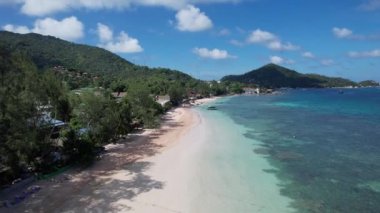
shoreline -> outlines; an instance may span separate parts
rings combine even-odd
[[[73,169],[63,173],[50,180],[41,180],[32,184],[41,187],[40,191],[32,195],[13,207],[0,209],[1,211],[10,212],[87,212],[91,211],[110,212],[122,212],[132,210],[132,205],[135,208],[141,208],[141,204],[132,201],[137,198],[152,191],[167,191],[162,189],[170,182],[175,182],[175,178],[169,181],[165,180],[158,180],[159,172],[147,175],[147,172],[151,173],[156,164],[162,165],[171,166],[173,159],[168,159],[163,162],[159,158],[168,152],[179,154],[178,147],[182,138],[195,126],[199,123],[199,118],[196,112],[192,108],[180,107],[170,111],[162,117],[162,123],[159,129],[151,129],[145,130],[141,133],[128,135],[126,139],[114,144],[110,144],[106,145],[106,152],[100,161],[96,161],[91,167],[81,170]],[[169,168],[168,173],[168,177],[173,176]],[[172,149],[177,149],[174,153]],[[186,152],[185,148],[182,152]]]
[[[227,96],[213,96],[215,97],[206,98],[198,99],[194,100],[194,103],[190,105],[193,106],[198,106],[208,104],[214,102],[219,99]]]
[[[248,143],[243,135],[244,131],[227,117],[217,112],[208,112],[204,109],[189,107],[180,107],[170,111],[162,117],[162,126],[158,129],[149,129],[142,132],[128,135],[126,139],[114,144],[106,145],[106,154],[89,168],[78,170],[72,169],[55,177],[55,181],[45,180],[36,182],[42,189],[14,207],[0,209],[5,212],[140,212],[144,213],[191,212],[254,212],[258,211],[267,212],[277,212],[283,210],[290,212],[286,207],[288,200],[283,198],[279,195],[278,180],[271,174],[264,173],[262,169],[272,169],[266,159],[253,153],[250,148],[245,147]],[[212,103],[220,97],[203,100],[200,104]],[[252,176],[257,181],[251,182]],[[239,140],[243,143],[233,143]]]

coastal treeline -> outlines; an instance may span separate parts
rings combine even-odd
[[[161,115],[174,106],[178,106],[191,97],[200,98],[242,91],[240,84],[225,83],[221,84],[215,81],[207,82],[185,77],[178,79],[180,74],[158,69],[155,71],[164,73],[150,76],[128,79],[119,75],[103,77],[102,83],[92,80],[88,83],[80,84],[73,88],[67,78],[63,77],[61,72],[55,71],[54,68],[40,69],[26,51],[10,51],[5,48],[0,48],[0,66],[1,74],[0,97],[0,159],[1,185],[6,184],[17,178],[21,178],[36,174],[43,174],[51,172],[62,166],[76,164],[83,165],[92,162],[103,149],[103,145],[114,142],[139,128],[156,128],[159,124]],[[169,99],[163,106],[157,102],[157,97],[166,95]],[[78,80],[82,76],[76,76]]]
[[[208,82],[195,79],[189,75],[178,71],[164,68],[152,68],[136,65],[110,52],[103,49],[86,45],[79,45],[49,36],[44,36],[32,33],[23,35],[7,32],[0,32],[0,66],[1,74],[0,97],[0,185],[7,183],[17,178],[30,175],[34,173],[42,174],[50,172],[62,166],[76,164],[86,164],[92,161],[102,149],[103,145],[115,141],[133,131],[140,128],[153,128],[159,126],[161,115],[171,108],[191,99],[242,92],[242,84],[226,82],[220,83],[214,81]]]
[[[301,74],[273,64],[240,76],[227,76],[221,82],[213,81],[201,81],[179,71],[162,68],[152,68],[136,65],[110,52],[100,48],[75,44],[49,36],[44,36],[32,33],[23,35],[7,32],[0,32],[0,170],[0,186],[16,179],[36,174],[44,174],[66,165],[87,164],[93,161],[103,149],[104,145],[116,141],[137,129],[159,127],[160,117],[171,108],[200,98],[230,94],[239,94],[244,92],[243,87],[264,88],[315,86],[322,87],[327,86],[352,84],[353,82],[343,79]],[[372,85],[377,82],[367,81],[363,85]]]

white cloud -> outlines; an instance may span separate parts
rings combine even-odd
[[[84,35],[84,31],[83,33],[84,28],[83,24],[75,17],[73,16],[64,19],[60,21],[50,18],[41,19],[36,21],[33,30],[32,29],[33,32],[45,35],[50,35],[58,37],[67,40],[71,41],[76,40],[83,37]]]
[[[333,34],[338,38],[346,38],[350,37],[353,33],[350,29],[344,28],[340,28],[334,27],[332,30]]]
[[[122,31],[119,36],[115,41],[108,42],[100,46],[112,52],[117,53],[133,53],[142,52],[143,50],[143,48],[139,45],[139,41],[136,39],[131,37],[130,38],[128,34]]]
[[[303,57],[312,59],[316,57],[315,56],[313,53],[309,52],[306,52],[302,53],[302,55]]]
[[[256,30],[252,32],[250,36],[248,37],[247,41],[250,43],[265,43],[275,41],[279,40],[278,39],[275,35],[271,33],[266,31],[262,31],[261,29],[256,29]]]
[[[292,44],[288,42],[287,43],[283,43],[279,41],[273,41],[269,43],[268,42],[267,46],[269,49],[281,51],[282,50],[287,50],[292,51],[290,50],[295,50],[299,49],[299,47]]]
[[[270,62],[276,64],[282,64],[284,61],[285,60],[281,57],[277,56],[271,56],[270,58]]]
[[[360,5],[359,8],[363,10],[371,11],[375,10],[380,9],[380,0],[368,0],[367,2]]]
[[[184,9],[186,5],[193,4],[218,3],[234,3],[239,2],[245,0],[0,0],[0,4],[11,4],[20,5],[22,13],[33,16],[44,16],[66,11],[80,9],[100,10],[104,9],[111,10],[120,10],[134,6],[159,6],[177,10]]]
[[[23,34],[30,33],[31,31],[28,27],[24,26],[17,26],[10,24],[6,24],[8,25],[3,26],[3,29],[10,32],[18,33]]]
[[[122,31],[120,33],[118,37],[114,38],[113,35],[113,31],[108,26],[101,23],[98,23],[98,29],[97,31],[100,42],[98,46],[106,49],[112,52],[117,53],[136,53],[141,52],[144,50],[143,49],[140,45],[138,39],[133,38],[129,36],[126,32]]]
[[[274,50],[280,51],[287,50],[295,50],[299,49],[299,47],[290,43],[290,42],[283,43],[278,36],[270,32],[261,30],[262,29],[257,29],[251,33],[247,39],[248,44],[249,43],[259,44],[263,44],[268,48]]]
[[[330,59],[324,59],[320,61],[321,64],[325,66],[330,66],[334,64],[335,64],[334,60]]]
[[[271,56],[269,59],[270,62],[276,64],[280,65],[281,64],[293,64],[296,62],[293,60],[289,59],[285,59],[279,56]]]
[[[28,15],[37,16],[41,16],[45,15],[52,14],[59,11],[65,11],[69,9],[72,5],[70,4],[75,2],[71,0],[66,1],[58,0],[25,0],[21,8],[21,12]]]
[[[195,7],[191,5],[187,5],[184,9],[179,10],[176,15],[177,25],[177,29],[181,31],[185,31],[194,32],[206,30],[212,27],[213,26],[212,21],[204,14],[206,13],[201,12],[200,9]]]
[[[40,34],[54,36],[66,40],[72,41],[80,39],[84,36],[84,25],[76,17],[72,16],[71,17],[65,18],[60,21],[52,18],[38,19],[34,22],[34,27],[30,29],[26,26],[15,26],[10,24],[3,26],[3,29],[9,31],[17,33],[29,33],[31,32]]]
[[[376,50],[368,51],[359,52],[355,51],[352,51],[348,53],[348,56],[352,58],[367,58],[376,57],[380,57],[380,49],[374,49]]]
[[[216,59],[216,60],[232,58],[236,58],[236,56],[233,56],[231,55],[225,50],[214,49],[210,50],[206,48],[195,48],[194,47],[193,52],[200,57],[205,58]]]
[[[98,27],[97,31],[99,39],[103,42],[109,41],[113,39],[113,33],[111,29],[107,26],[103,24],[99,23],[97,25]]]
[[[380,40],[380,34],[367,34],[369,35],[357,34],[355,33],[351,30],[347,28],[340,28],[334,27],[332,30],[333,34],[338,38],[350,39],[357,40]]]
[[[21,8],[21,12],[27,15],[36,16],[41,16],[50,15],[55,13],[84,8],[85,9],[97,10],[104,9],[115,9],[119,10],[122,9],[127,8],[136,0],[24,0]],[[141,2],[149,2],[149,0],[144,0]]]

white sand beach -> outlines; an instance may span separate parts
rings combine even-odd
[[[193,106],[194,105],[196,106],[200,105],[207,104],[215,101],[221,97],[209,97],[211,98],[206,98],[198,99],[194,100]]]
[[[272,168],[265,159],[253,153],[250,148],[245,148],[246,140],[240,136],[244,133],[235,127],[232,121],[224,121],[225,117],[218,117],[216,112],[202,113],[196,109],[183,107],[175,109],[164,116],[161,128],[154,130],[147,130],[138,134],[133,134],[119,143],[106,146],[107,153],[92,166],[83,170],[71,170],[50,180],[40,181],[35,183],[43,189],[14,207],[2,209],[11,212],[152,212],[158,213],[175,212],[293,212],[288,208],[290,200],[280,196],[279,181],[271,174],[262,171]],[[215,99],[209,99],[202,102],[207,103]]]
[[[116,144],[106,146],[107,153],[90,168],[80,171],[70,171],[54,178],[58,181],[40,181],[36,183],[43,189],[14,207],[7,209],[0,209],[12,212],[127,212],[182,212],[186,207],[186,180],[189,169],[186,165],[192,158],[188,148],[193,144],[181,142],[181,138],[194,126],[200,121],[196,114],[191,108],[178,108],[165,115],[162,127],[157,130],[147,130],[142,133],[129,136],[126,140]]]

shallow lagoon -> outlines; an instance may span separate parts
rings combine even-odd
[[[248,193],[236,193],[235,199],[244,199],[238,196],[249,196],[249,191],[256,189],[252,195],[258,194],[260,189],[265,193],[266,187],[254,188],[264,181],[268,188],[271,182],[278,188],[282,197],[276,195],[274,186],[270,189],[273,193],[268,194],[269,203],[282,202],[277,208],[284,207],[287,203],[297,212],[380,212],[380,89],[376,88],[367,89],[345,89],[343,94],[339,93],[337,89],[329,89],[291,90],[279,95],[269,96],[238,96],[219,100],[214,104],[219,108],[218,112],[212,112],[202,111],[213,127],[209,132],[215,134],[219,133],[219,145],[214,141],[209,145],[215,148],[208,150],[209,157],[214,159],[210,160],[222,170],[227,179],[229,173],[246,171],[240,176],[240,180],[231,179],[226,182],[233,188],[234,184],[247,184],[243,189]],[[268,181],[255,178],[260,166],[262,172],[275,178]],[[266,200],[259,199],[255,205]],[[272,212],[268,207],[265,212]],[[287,208],[283,211],[294,211]],[[258,158],[266,160],[261,162]],[[269,205],[267,201],[263,206]]]

